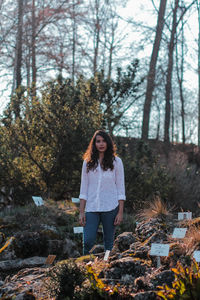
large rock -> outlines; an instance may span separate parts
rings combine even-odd
[[[71,240],[66,238],[65,240],[64,238],[63,244],[62,255],[66,258],[75,257],[79,257],[80,255],[79,251],[77,251],[77,245]]]
[[[111,262],[109,267],[105,272],[105,276],[106,278],[119,279],[126,281],[126,280],[130,281],[130,278],[134,279],[140,276],[144,275],[147,270],[147,266],[142,263],[141,261],[137,260],[135,260],[131,257],[125,257],[118,260],[114,261]]]
[[[45,264],[46,258],[47,257],[36,257],[38,256],[24,259],[19,259],[3,261],[0,262],[0,272],[8,272],[25,268],[28,268],[37,266],[41,266]]]
[[[118,252],[116,251],[122,252],[128,250],[131,244],[135,243],[137,241],[135,236],[134,236],[132,232],[125,232],[117,236],[116,240],[114,242],[113,252]]]
[[[89,252],[91,254],[100,254],[101,252],[101,255],[104,251],[104,245],[98,244],[96,246],[95,244]]]
[[[175,277],[174,272],[173,272],[170,270],[165,270],[157,274],[152,278],[151,277],[151,282],[154,286],[156,288],[158,286],[163,286],[161,285],[166,284],[171,287],[172,287],[172,282],[174,281]]]

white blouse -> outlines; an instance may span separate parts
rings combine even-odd
[[[107,169],[109,170],[104,171],[99,164],[95,170],[91,170],[87,173],[87,162],[85,161],[83,162],[82,171],[80,193],[79,198],[86,200],[86,204],[85,211],[88,212],[96,212],[109,211],[114,209],[119,205],[118,200],[126,200],[125,192],[124,177],[124,170],[122,161],[119,157],[115,157],[114,163],[114,170]]]

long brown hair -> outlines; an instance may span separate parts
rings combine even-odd
[[[107,145],[107,148],[104,154],[104,157],[102,162],[102,166],[103,170],[107,170],[109,169],[113,170],[114,167],[113,162],[115,158],[116,154],[116,147],[112,139],[109,134],[108,134],[103,130],[97,130],[94,134],[84,155],[83,154],[83,159],[86,160],[87,164],[87,172],[88,172],[97,168],[98,163],[99,153],[96,147],[96,136],[98,135],[102,137],[105,141]]]

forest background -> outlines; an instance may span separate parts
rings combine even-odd
[[[133,209],[133,203],[141,203],[158,195],[164,200],[180,202],[180,193],[177,201],[177,182],[188,186],[186,198],[192,195],[196,197],[193,201],[198,204],[198,189],[192,194],[192,182],[199,183],[198,168],[198,136],[199,116],[198,109],[199,103],[198,84],[191,84],[198,79],[198,56],[199,48],[198,31],[199,1],[173,0],[147,1],[146,19],[155,20],[150,26],[142,16],[127,17],[122,14],[132,1],[96,0],[81,1],[69,0],[20,0],[16,1],[0,0],[0,67],[2,103],[8,103],[1,114],[0,141],[0,194],[18,203],[24,203],[34,194],[55,199],[70,198],[78,195],[83,154],[94,131],[99,128],[104,128],[113,136],[118,147],[118,152],[124,161],[126,176],[127,206]],[[186,148],[187,155],[182,161],[174,156],[173,171],[168,169],[169,165],[167,158],[174,143],[184,144],[193,143]],[[163,141],[166,160],[159,159],[162,155],[155,150],[159,141]],[[195,19],[195,29],[191,28],[191,18]],[[193,80],[188,81],[188,74],[193,74]],[[150,143],[149,138],[154,139],[154,144]],[[146,9],[143,2],[140,9]]]

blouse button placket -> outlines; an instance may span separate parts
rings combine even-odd
[[[99,176],[97,190],[97,195],[96,199],[97,205],[97,211],[101,210],[100,209],[100,198],[99,197],[100,193],[100,189],[102,177],[102,168],[100,167],[100,163],[98,166],[99,172]]]

